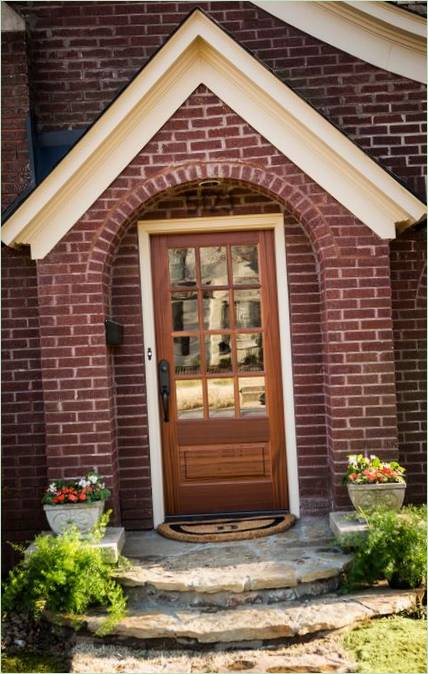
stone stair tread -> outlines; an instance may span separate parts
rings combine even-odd
[[[224,566],[205,566],[202,561],[198,564],[194,559],[189,567],[180,569],[174,568],[164,561],[160,563],[135,563],[129,570],[121,571],[117,576],[122,584],[129,587],[142,586],[150,586],[163,591],[214,593],[227,591],[236,593],[254,590],[293,587],[299,584],[331,578],[340,575],[352,557],[335,551],[330,552],[305,554],[299,551],[292,558],[283,560],[269,559],[245,560],[237,564],[228,564],[226,559]]]
[[[159,605],[159,609],[132,611],[114,627],[112,635],[140,639],[189,639],[201,643],[225,643],[301,636],[318,632],[335,630],[365,619],[382,615],[387,615],[410,609],[416,604],[418,590],[394,590],[387,588],[377,588],[366,591],[345,595],[331,594],[315,599],[272,605],[261,605],[211,612],[196,610],[176,610]],[[90,632],[96,632],[104,616],[98,615],[86,615],[87,626]]]

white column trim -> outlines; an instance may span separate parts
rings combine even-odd
[[[156,234],[227,231],[262,229],[270,229],[274,231],[279,323],[280,329],[281,368],[283,387],[284,410],[289,508],[290,512],[299,517],[300,508],[294,404],[289,307],[283,214],[258,214],[246,216],[229,216],[168,220],[138,221],[138,231],[145,359],[147,406],[154,528],[163,523],[165,516],[161,437],[158,397],[157,364],[152,277],[150,251],[150,235]],[[152,353],[151,359],[147,358],[149,347]]]

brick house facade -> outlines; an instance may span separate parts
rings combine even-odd
[[[269,213],[283,213],[286,250],[298,487],[301,513],[321,513],[350,506],[341,480],[348,453],[364,450],[398,458],[408,469],[408,500],[419,503],[425,499],[426,270],[424,224],[417,223],[392,240],[381,238],[202,83],[179,107],[97,198],[53,248],[39,260],[32,259],[29,246],[3,247],[3,457],[4,539],[26,540],[45,526],[39,499],[48,479],[79,475],[95,465],[111,486],[115,521],[130,529],[151,528],[153,520],[139,250],[137,221]],[[8,221],[16,198],[51,169],[46,148],[56,146],[56,152],[88,128],[186,18],[196,6],[313,107],[420,200],[424,199],[426,86],[420,82],[383,70],[295,28],[249,2],[168,3],[112,2],[10,2],[25,20],[25,30],[3,32],[3,203]],[[124,326],[124,343],[114,349],[106,345],[104,319],[113,318]],[[33,148],[27,141],[29,112],[32,116]],[[201,188],[208,178],[216,183]]]

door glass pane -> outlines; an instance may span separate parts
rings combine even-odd
[[[171,299],[173,330],[176,331],[188,331],[199,329],[198,318],[197,292],[183,293],[172,293]]]
[[[202,285],[228,285],[227,263],[225,247],[202,247],[200,250],[201,276]]]
[[[232,246],[233,283],[237,285],[241,284],[253,284],[259,282],[258,255],[257,245],[245,245],[243,246]]]
[[[195,252],[194,248],[173,248],[168,250],[169,260],[169,272],[171,285],[176,286],[193,286],[196,284],[195,263]]]
[[[237,335],[237,354],[238,370],[243,371],[258,371],[263,370],[263,355],[262,334],[260,333],[251,334],[247,333],[242,333]]]
[[[232,339],[230,335],[215,334],[217,335],[206,335],[205,340],[205,354],[207,370],[207,373],[211,374],[215,374],[219,372],[228,372],[232,371]]]
[[[244,290],[234,290],[234,298],[236,317],[236,326],[239,328],[248,328],[261,327],[261,314],[260,291],[259,289],[248,289]]]
[[[234,416],[235,409],[234,406],[234,386],[232,378],[222,379],[207,379],[208,389],[208,395],[209,417],[227,417]]]
[[[174,337],[173,341],[173,345],[175,368],[175,372],[177,375],[190,374],[198,374],[200,371],[200,356],[199,337],[191,336],[183,336],[181,337]]]
[[[194,380],[176,381],[177,415],[179,419],[188,419],[203,418],[203,403],[202,380]]]
[[[203,298],[204,324],[206,329],[211,330],[229,328],[229,295],[228,291],[203,291]]]
[[[265,382],[265,377],[241,377],[239,380],[239,390],[240,412],[240,416],[262,416],[266,415],[266,405]]]

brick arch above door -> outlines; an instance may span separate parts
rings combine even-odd
[[[330,504],[330,486],[325,421],[323,355],[321,328],[321,302],[316,259],[309,240],[299,222],[272,198],[242,182],[226,181],[225,185],[231,189],[233,206],[229,214],[284,212],[284,217],[291,330],[296,429],[296,439],[301,511],[306,513],[327,512]],[[130,528],[150,523],[152,500],[151,491],[145,377],[144,336],[142,326],[138,244],[136,224],[133,220],[128,224],[115,252],[112,269],[112,315],[124,325],[124,345],[113,356],[117,418],[117,444],[120,475],[120,494],[122,518]],[[195,182],[164,192],[139,215],[141,219],[160,219],[184,216],[190,196],[195,193]],[[214,215],[209,211],[192,209],[188,217]],[[132,367],[127,360],[127,356],[132,360]],[[226,215],[221,209],[217,215]]]

